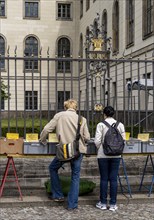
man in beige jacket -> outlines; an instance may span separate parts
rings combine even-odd
[[[79,117],[77,113],[76,114],[77,107],[77,103],[75,100],[71,99],[64,102],[64,107],[66,111],[63,111],[56,114],[50,122],[46,125],[41,133],[40,137],[40,141],[44,144],[46,144],[46,138],[48,134],[49,133],[56,129],[56,134],[58,139],[62,144],[66,144],[71,142],[75,139],[77,130],[78,118]],[[79,158],[70,162],[72,172],[71,173],[71,183],[70,190],[68,194],[67,204],[68,204],[67,210],[71,211],[77,208],[78,206],[79,183],[80,179],[80,174],[81,164],[84,152],[85,154],[86,152],[86,141],[90,139],[90,136],[88,128],[86,119],[82,116],[82,122],[80,130],[80,134],[81,136],[79,142],[79,149],[81,154]],[[49,166],[49,167],[51,182],[52,197],[50,198],[56,201],[64,201],[64,198],[60,184],[58,172],[59,168],[63,165],[64,162],[61,162],[55,157]]]

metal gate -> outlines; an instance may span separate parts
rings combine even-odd
[[[42,57],[40,52],[39,57],[17,57],[16,53],[12,58],[9,54],[5,57],[0,56],[0,83],[1,87],[0,94],[0,136],[4,135],[3,126],[3,120],[7,120],[7,130],[5,127],[5,132],[11,132],[11,119],[15,119],[15,131],[19,133],[19,129],[23,129],[24,138],[27,131],[27,119],[29,118],[32,123],[32,132],[35,132],[35,119],[39,120],[39,126],[41,131],[43,127],[42,121],[45,119],[50,120],[56,112],[63,110],[63,101],[69,98],[74,98],[78,100],[78,109],[87,119],[89,127],[91,132],[91,136],[94,136],[96,125],[102,118],[102,108],[107,105],[112,105],[116,111],[115,118],[124,123],[126,127],[130,127],[131,135],[134,136],[134,127],[138,128],[138,132],[144,131],[154,132],[154,58],[141,60],[137,59],[102,59],[98,57],[91,59],[87,56],[85,59],[81,58],[58,58]],[[19,126],[19,120],[21,117],[24,122],[23,127]]]

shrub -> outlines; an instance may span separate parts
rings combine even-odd
[[[24,120],[23,118],[19,118],[17,121],[17,134],[18,132],[20,137],[24,137]],[[6,137],[6,133],[8,132],[8,120],[4,119],[2,121],[2,136],[5,137]],[[40,120],[39,118],[35,118],[34,121],[34,133],[36,133],[40,134],[41,130],[40,129]],[[26,126],[25,124],[26,129],[26,133],[32,133],[32,119],[30,118],[26,118]],[[12,118],[10,120],[10,132],[8,133],[16,133],[16,120]],[[48,122],[47,119],[42,119],[42,130],[43,128],[46,124]]]
[[[143,127],[140,127],[140,132],[139,132],[139,127],[138,126],[135,126],[133,127],[133,136],[132,136],[133,138],[137,138],[138,135],[138,133],[143,133]],[[130,132],[130,134],[131,134],[131,126],[127,126],[125,127],[126,132]],[[131,135],[130,136],[131,136]]]
[[[93,182],[85,179],[80,179],[79,192],[80,197],[82,195],[84,195],[88,193],[93,192],[93,191],[96,186],[97,185]],[[71,179],[71,177],[61,176],[60,177],[60,178],[62,189],[64,196],[68,196],[67,195],[69,191]],[[48,180],[45,182],[45,186],[47,193],[51,193],[50,180]]]

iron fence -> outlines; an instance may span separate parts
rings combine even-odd
[[[108,105],[112,105],[116,111],[115,117],[131,129],[131,134],[133,137],[134,127],[138,127],[138,132],[141,132],[141,127],[146,132],[154,132],[154,56],[150,59],[105,59],[107,60],[84,58],[50,58],[48,54],[45,58],[40,55],[39,57],[22,57],[0,56],[0,83],[1,87],[0,94],[0,136],[2,136],[3,120],[7,119],[7,132],[11,132],[11,127],[10,122],[13,117],[15,121],[15,131],[18,132],[23,128],[24,138],[27,130],[27,119],[31,119],[32,132],[35,133],[35,119],[39,120],[41,131],[43,126],[41,121],[45,118],[49,121],[56,112],[63,110],[63,101],[71,97],[77,99],[79,104],[78,111],[87,118],[88,124],[90,128],[92,137],[94,135],[96,124],[102,120],[102,113],[101,109],[94,108],[98,105],[102,107]],[[20,118],[23,118],[24,123],[22,128],[18,125]],[[101,63],[101,68],[94,69],[94,63]]]

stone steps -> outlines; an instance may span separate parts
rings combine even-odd
[[[62,206],[66,207],[67,203],[67,199],[65,197],[65,202],[60,204],[49,200],[47,196],[35,196],[31,195],[33,196],[24,196],[22,202],[21,199],[18,197],[2,197],[0,200],[0,208],[22,207],[27,207],[46,206],[54,207],[57,206]],[[154,195],[152,195],[149,197],[148,198],[147,194],[133,194],[132,198],[126,195],[118,194],[117,199],[117,204],[127,204],[125,205],[132,204],[143,204],[143,200],[145,204],[148,203],[152,203],[154,199]],[[85,196],[79,197],[79,205],[94,205],[94,207],[97,201],[98,203],[99,197],[98,195],[97,195],[89,195]]]
[[[44,191],[44,182],[49,178],[49,174],[48,167],[50,163],[53,158],[43,158],[14,158],[17,173],[21,188],[25,191],[25,196],[28,192],[28,194],[32,194],[37,195],[43,191]],[[139,187],[143,171],[144,165],[146,160],[146,156],[137,156],[131,155],[133,156],[125,156],[124,159],[126,167],[128,178],[132,191],[136,192]],[[81,178],[85,178],[94,181],[99,187],[99,178],[100,180],[98,166],[96,156],[92,156],[90,157],[86,157],[83,159],[81,171]],[[144,185],[149,185],[151,182],[153,173],[151,164],[149,163],[147,167],[147,171],[144,180]],[[2,179],[2,175],[4,172],[7,160],[7,158],[0,158],[0,179]],[[60,169],[59,171],[60,175],[70,176],[70,168],[69,164],[64,165],[65,169]],[[15,191],[12,189],[17,189],[14,183],[8,181],[5,185],[6,190],[8,186],[10,192]],[[121,179],[123,185],[126,186],[126,181],[124,177],[124,173],[122,165],[120,166],[119,174],[122,178]],[[10,168],[9,173],[9,178],[12,176],[13,172]],[[4,192],[4,195],[8,193]]]
[[[25,196],[30,196],[47,195],[44,183],[49,178],[37,178],[33,179],[29,178],[31,179],[19,179],[19,182],[22,193]],[[4,197],[9,196],[18,196],[19,194],[16,183],[14,182],[6,182],[4,187],[3,194]],[[130,186],[132,194],[136,194],[140,193],[139,191],[139,187],[141,179],[140,176],[128,176],[128,179]],[[94,191],[94,194],[99,194],[100,177],[98,176],[83,176],[80,178],[83,178],[89,180],[90,180],[96,183],[96,187]],[[149,187],[151,183],[152,177],[150,175],[145,178],[141,191],[143,193],[148,193],[148,191],[147,187]],[[121,176],[121,182],[123,187],[124,193],[128,194],[128,188],[125,177]],[[118,181],[118,192],[121,193],[120,185]]]
[[[34,196],[44,197],[48,198],[48,193],[46,193],[45,188],[23,188],[22,186],[21,190],[23,198],[25,196],[33,197],[31,196]],[[2,198],[9,198],[20,197],[19,193],[17,189],[18,188],[13,188],[9,189],[5,188],[3,192],[2,196],[0,200],[0,203]],[[148,190],[144,188],[139,192],[138,189],[138,187],[134,186],[132,187],[131,185],[131,193],[132,197],[137,194],[139,195],[140,194],[148,195]],[[118,188],[118,195],[122,195],[122,194],[127,197],[130,197],[130,195],[127,188],[124,189],[123,193],[122,193],[120,188]],[[86,195],[87,196],[95,196],[99,197],[99,187],[96,187],[96,188],[93,192]],[[150,194],[153,195],[153,194],[154,193]]]

